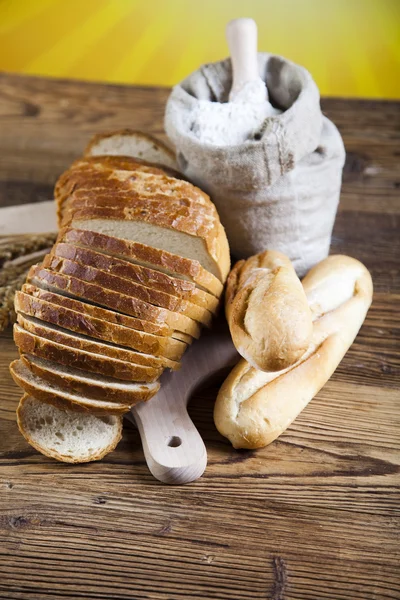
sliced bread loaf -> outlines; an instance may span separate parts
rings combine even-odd
[[[124,129],[106,134],[99,134],[94,136],[89,142],[85,150],[84,154],[89,156],[104,155],[127,156],[142,159],[147,161],[176,169],[178,169],[174,152],[166,145],[159,140],[148,134],[128,129]]]
[[[17,316],[17,322],[23,329],[39,337],[47,339],[62,345],[92,353],[102,355],[131,363],[156,368],[169,368],[172,370],[178,370],[181,366],[179,362],[163,357],[158,357],[148,354],[136,351],[105,341],[99,341],[85,335],[63,329],[56,325],[42,321],[34,317],[19,312]]]
[[[75,394],[63,388],[47,382],[38,377],[31,372],[21,360],[14,360],[10,366],[10,371],[14,380],[26,393],[35,398],[54,405],[55,406],[60,406],[60,399],[63,407],[65,402],[69,403],[71,409],[85,413],[117,415],[122,414],[129,411],[132,405],[130,402],[121,403],[104,401],[86,397],[79,394]],[[142,393],[138,390],[138,399]],[[158,384],[153,384],[156,388]]]
[[[48,302],[28,295],[23,292],[16,292],[15,307],[17,311],[68,330],[129,348],[155,356],[165,356],[174,360],[179,359],[187,347],[183,342],[167,337],[156,336],[138,331],[88,316],[84,316],[78,312],[61,306],[55,306]]]
[[[80,313],[84,316],[89,316],[101,319],[106,322],[125,326],[126,327],[160,336],[170,336],[190,344],[193,338],[186,334],[172,330],[170,327],[164,324],[157,324],[142,320],[110,310],[105,309],[58,293],[39,288],[30,284],[24,284],[21,291],[35,298],[41,299],[55,305],[65,307]]]
[[[150,367],[125,361],[115,358],[108,357],[58,343],[46,338],[41,337],[24,329],[17,322],[14,326],[14,340],[21,353],[32,355],[61,364],[79,369],[125,381],[155,382],[161,374],[163,368]]]
[[[86,373],[80,370],[54,363],[50,361],[36,357],[32,355],[21,355],[20,359],[29,370],[35,375],[48,382],[75,394],[81,394],[86,397],[113,402],[118,402],[124,404],[136,404],[142,392],[142,384],[135,382],[126,382],[94,374]]]
[[[158,213],[153,209],[135,211],[129,208],[124,209],[87,209],[77,210],[72,214],[67,211],[62,220],[61,227],[71,226],[80,229],[85,229],[124,239],[149,245],[160,250],[164,250],[194,260],[198,260],[203,267],[217,277],[221,282],[225,282],[230,269],[230,258],[225,232],[221,225],[209,224],[203,224],[197,225],[194,219],[185,217],[181,220],[173,213],[169,215]]]
[[[180,369],[180,363],[164,357],[157,357],[144,353],[139,352],[105,341],[99,341],[87,336],[63,329],[56,325],[42,321],[34,317],[19,313],[17,316],[17,322],[24,330],[38,336],[69,347],[104,356],[139,365],[157,368],[161,367],[176,370]]]
[[[94,249],[110,256],[114,256],[158,271],[183,280],[193,282],[197,287],[210,293],[220,299],[223,290],[223,286],[220,280],[203,268],[197,260],[188,259],[164,250],[160,250],[149,245],[123,239],[88,230],[83,230],[71,228],[64,228],[59,233],[57,241]]]
[[[94,266],[84,265],[68,259],[60,258],[51,254],[47,254],[43,260],[42,266],[49,269],[53,272],[71,276],[84,281],[93,283],[110,290],[126,294],[133,298],[136,298],[146,303],[188,316],[203,325],[210,326],[212,318],[212,313],[207,309],[194,304],[192,302],[152,288],[138,284],[127,278],[121,277],[99,269]]]
[[[194,283],[173,277],[162,272],[96,251],[92,249],[59,242],[54,245],[51,251],[51,255],[73,261],[82,265],[89,265],[94,266],[98,269],[126,279],[151,289],[160,291],[189,301],[214,313],[218,310],[219,300],[213,295],[197,288]]]
[[[55,273],[39,266],[35,266],[30,269],[27,278],[28,282],[36,286],[79,299],[91,302],[97,305],[128,315],[157,324],[167,324],[170,328],[187,333],[193,337],[198,337],[200,333],[200,327],[198,323],[189,317],[155,306],[121,293],[103,289],[102,287],[73,277]]]
[[[28,443],[41,453],[47,456],[63,462],[72,463],[80,463],[100,460],[116,447],[122,436],[122,417],[112,415],[100,417],[90,413],[86,414],[69,409],[71,403],[64,403],[60,400],[58,408],[26,394],[20,400],[17,411],[17,422],[20,431]]]

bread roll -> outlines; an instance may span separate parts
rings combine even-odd
[[[310,343],[313,329],[311,313],[304,290],[289,259],[278,251],[265,251],[246,260],[239,261],[232,270],[228,278],[225,304],[226,314],[234,344],[239,353],[254,367],[266,371],[278,371],[295,363],[306,351]]]
[[[255,369],[244,359],[239,362],[222,385],[216,401],[214,416],[216,426],[220,433],[229,439],[235,448],[257,449],[266,446],[278,437],[293,421],[331,376],[355,338],[364,320],[372,300],[373,287],[370,273],[359,261],[345,256],[330,256],[312,269],[302,282],[314,320],[313,334],[311,344],[305,355],[293,366],[278,372],[262,372]]]

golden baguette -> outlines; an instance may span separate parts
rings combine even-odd
[[[276,439],[295,419],[331,376],[354,340],[364,320],[372,300],[373,286],[370,274],[364,265],[352,258],[338,255],[329,257],[313,268],[303,280],[303,285],[314,320],[312,341],[304,356],[293,366],[278,372],[263,372],[253,368],[246,360],[242,359],[224,382],[217,397],[214,413],[215,424],[220,433],[229,439],[235,448],[254,449],[264,447]]]
[[[304,353],[310,344],[313,329],[311,313],[304,290],[289,259],[282,253],[269,250],[244,260],[238,261],[228,277],[225,301],[225,310],[233,342],[238,351],[253,367],[266,371],[277,371],[288,367],[296,362]]]

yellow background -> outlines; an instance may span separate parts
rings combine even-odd
[[[220,59],[228,54],[223,30],[227,21],[238,16],[251,16],[257,21],[259,28],[259,49],[283,55],[309,68],[324,95],[400,98],[400,0],[0,0],[0,69],[13,72],[101,81],[141,84],[172,85],[203,63]]]

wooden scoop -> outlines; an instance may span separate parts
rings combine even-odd
[[[226,28],[226,36],[230,52],[233,72],[233,82],[229,97],[230,102],[234,101],[243,88],[248,83],[258,81],[262,81],[259,75],[257,55],[257,26],[254,20],[250,18],[239,18],[229,22]],[[266,86],[265,89],[265,99],[268,100],[268,94]]]

